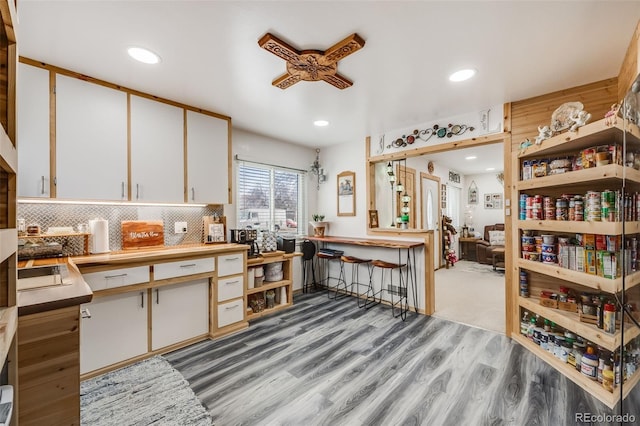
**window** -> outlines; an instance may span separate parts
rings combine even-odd
[[[461,203],[461,189],[447,184],[447,198],[446,215],[452,219],[452,225],[457,229],[459,229],[460,223],[459,223]]]
[[[301,224],[306,223],[304,205],[305,172],[239,160],[237,170],[237,228],[248,228],[263,230],[278,230],[280,234],[289,234],[294,235],[304,228]]]

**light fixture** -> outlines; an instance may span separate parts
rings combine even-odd
[[[493,171],[496,169],[493,167],[488,167],[490,168],[486,168],[486,171]]]
[[[313,124],[318,127],[323,127],[328,126],[329,122],[325,120],[315,120]]]
[[[475,156],[469,156],[465,157],[465,160],[472,160],[478,158]]]
[[[160,62],[160,57],[155,53],[147,49],[139,47],[129,47],[127,51],[129,55],[134,59],[140,62],[147,64],[156,64]]]
[[[326,180],[326,175],[324,174],[324,170],[320,164],[319,159],[319,155],[320,149],[316,149],[316,156],[315,160],[310,167],[310,171],[317,177],[317,188],[319,191],[319,185],[320,183],[324,183]]]
[[[401,193],[404,191],[404,187],[401,182],[402,181],[398,181],[398,184],[396,186],[396,192]]]
[[[463,69],[457,71],[453,73],[449,76],[449,80],[453,82],[459,82],[467,80],[474,76],[476,74],[476,70],[472,69]]]
[[[386,167],[386,171],[388,175],[393,175],[393,167],[391,162],[390,161]]]

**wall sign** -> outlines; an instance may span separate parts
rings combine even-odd
[[[449,171],[449,181],[456,183],[460,183],[460,174],[452,171]]]

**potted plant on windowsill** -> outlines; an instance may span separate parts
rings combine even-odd
[[[308,222],[312,225],[312,226],[314,230],[314,236],[319,237],[323,237],[325,234],[325,230],[328,224],[328,222],[324,222],[324,215],[318,214],[314,214],[312,215],[313,221]]]

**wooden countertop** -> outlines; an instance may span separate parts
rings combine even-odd
[[[424,246],[424,241],[408,241],[398,240],[376,239],[355,238],[349,237],[341,237],[327,236],[323,237],[309,236],[306,238],[313,241],[318,241],[328,243],[348,244],[364,246],[376,247],[395,248],[406,249]]]
[[[114,265],[143,261],[145,262],[178,258],[182,258],[186,256],[216,254],[231,252],[245,251],[251,248],[247,245],[231,243],[223,244],[196,244],[176,246],[169,246],[158,248],[113,251],[109,253],[73,257],[74,263],[83,267],[110,264]]]
[[[90,302],[93,294],[90,288],[83,279],[77,265],[84,267],[104,265],[116,265],[137,262],[149,262],[194,256],[248,250],[250,246],[239,244],[192,244],[194,245],[173,246],[154,249],[147,249],[116,251],[104,254],[99,254],[66,258],[59,258],[41,259],[18,262],[18,268],[32,267],[63,263],[67,263],[72,284],[18,291],[17,303],[18,307],[18,315],[24,315],[72,306]]]
[[[21,261],[17,264],[19,268],[23,267],[40,266],[63,263],[67,263],[69,275],[72,283],[68,285],[63,285],[39,288],[35,289],[23,290],[17,292],[18,316],[48,311],[87,303],[91,301],[93,294],[90,288],[83,279],[78,269],[69,258],[54,258],[52,259],[39,259],[35,261]]]

